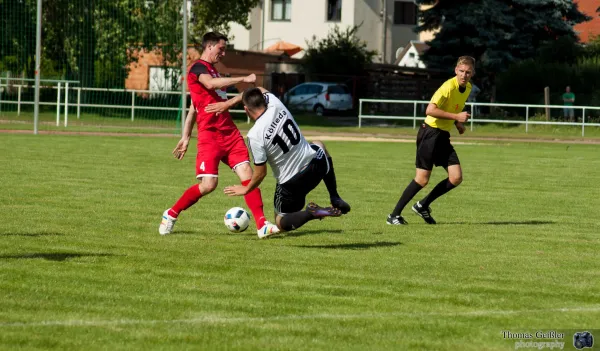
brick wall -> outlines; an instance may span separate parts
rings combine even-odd
[[[267,63],[280,62],[297,62],[298,60],[271,54],[257,52],[233,50],[228,50],[222,60],[216,66],[217,70],[223,75],[239,76],[246,75],[253,73],[257,74],[257,85],[264,85],[264,77]],[[130,71],[128,77],[125,82],[125,89],[132,89],[147,90],[149,87],[149,74],[151,66],[162,66],[160,50],[150,52],[143,52],[139,53],[138,62],[130,64]],[[200,53],[194,48],[188,48],[188,68],[196,60],[200,58]],[[243,91],[248,85],[243,83],[236,87],[239,91]]]

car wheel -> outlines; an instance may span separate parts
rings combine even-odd
[[[323,116],[325,114],[325,110],[323,106],[321,105],[317,105],[316,107],[315,105],[314,112],[319,116]]]

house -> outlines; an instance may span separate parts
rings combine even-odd
[[[426,65],[420,60],[420,56],[430,47],[423,42],[419,41],[411,40],[407,46],[403,48],[399,48],[396,56],[396,60],[394,65],[405,67],[426,68]]]
[[[177,85],[181,81],[180,68],[169,64],[164,65],[160,49],[145,51],[136,53],[138,60],[129,65],[129,74],[125,82],[125,89],[162,91],[177,90]],[[247,75],[253,73],[257,74],[257,84],[263,86],[269,86],[271,73],[278,73],[279,67],[288,64],[296,64],[298,60],[282,55],[276,55],[265,53],[228,49],[225,55],[216,67],[223,76],[227,75],[236,76]],[[200,52],[191,45],[187,50],[188,67],[200,57]],[[241,83],[237,88],[241,91],[247,86]]]
[[[419,34],[414,33],[413,29],[417,22],[417,7],[412,0],[262,0],[259,5],[250,12],[249,19],[252,29],[248,30],[238,24],[231,23],[232,43],[236,49],[242,50],[261,51],[270,45],[281,40],[307,48],[307,41],[325,38],[331,29],[336,25],[343,29],[352,26],[360,26],[357,34],[360,39],[367,43],[368,49],[377,51],[379,55],[377,61],[383,63],[390,63],[394,61],[396,49],[408,42],[419,39]],[[300,58],[304,55],[303,51],[293,56]]]
[[[585,43],[589,42],[592,37],[600,35],[600,17],[597,11],[600,5],[599,0],[575,0],[575,3],[578,4],[580,11],[593,18],[591,21],[586,22],[578,24],[574,27],[575,31],[578,32],[581,42]]]

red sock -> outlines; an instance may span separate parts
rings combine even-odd
[[[263,207],[263,203],[260,188],[256,188],[244,196],[245,201],[249,208],[252,214],[255,219],[258,230],[263,227],[265,223],[266,219],[264,215]],[[246,180],[241,183],[244,187],[250,183],[250,180]]]
[[[181,197],[172,207],[167,213],[172,217],[177,218],[181,211],[186,210],[197,202],[202,196],[198,184],[196,184],[187,189]]]

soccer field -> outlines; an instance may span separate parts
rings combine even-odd
[[[177,138],[26,135],[0,134],[0,213],[0,349],[113,350],[119,349],[202,350],[514,350],[517,339],[503,338],[503,331],[518,333],[558,330],[600,330],[600,261],[599,257],[600,162],[598,146],[530,143],[455,144],[464,169],[464,184],[432,204],[432,214],[439,224],[431,227],[405,208],[408,226],[386,226],[385,219],[414,174],[414,143],[354,142],[326,142],[334,160],[340,194],[354,207],[347,216],[311,222],[296,232],[268,240],[257,240],[254,224],[242,234],[228,233],[222,222],[227,208],[245,205],[242,198],[226,198],[221,189],[236,182],[233,174],[222,165],[219,189],[182,214],[173,235],[161,237],[157,230],[161,215],[194,181],[194,144],[182,162],[171,157]],[[270,173],[262,188],[267,216],[271,219],[274,179]],[[307,199],[324,205],[329,198],[322,184]],[[436,168],[430,185],[416,197],[420,198],[445,176],[442,168]],[[565,335],[565,349],[572,349],[572,333]]]

